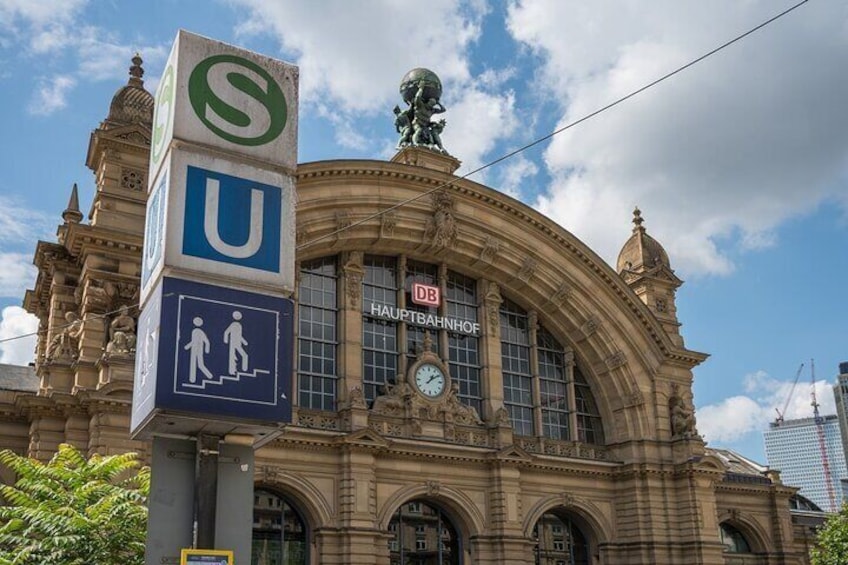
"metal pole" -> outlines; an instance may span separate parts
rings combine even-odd
[[[215,549],[216,509],[218,475],[219,437],[205,434],[199,434],[198,441],[196,487],[196,519],[197,529],[196,548],[201,549]]]

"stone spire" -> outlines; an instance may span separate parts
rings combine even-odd
[[[647,233],[641,211],[637,206],[633,212],[632,222],[634,225],[631,236],[623,246],[617,260],[617,272],[653,313],[674,343],[683,346],[683,340],[679,333],[680,324],[676,315],[675,297],[677,288],[684,283],[674,273],[667,253],[661,244]]]
[[[78,190],[78,186],[74,182],[67,207],[63,212],[62,215],[63,220],[67,223],[78,223],[83,219],[83,215],[80,211],[79,207]]]

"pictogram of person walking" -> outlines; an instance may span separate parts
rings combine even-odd
[[[185,345],[184,349],[190,351],[190,360],[189,383],[195,383],[197,378],[197,370],[199,370],[209,379],[214,378],[210,370],[205,366],[204,355],[210,353],[210,343],[208,337],[201,328],[203,324],[203,318],[196,317],[192,320],[195,327],[192,331],[190,342]]]
[[[223,337],[224,342],[229,345],[229,355],[228,374],[235,375],[237,371],[237,354],[240,358],[241,364],[241,372],[247,372],[249,356],[244,348],[248,343],[243,336],[243,330],[241,322],[242,314],[240,311],[233,311],[232,316],[234,320],[225,331]]]

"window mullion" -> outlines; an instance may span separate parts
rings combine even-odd
[[[541,401],[541,394],[538,345],[537,341],[538,333],[538,316],[536,311],[530,311],[528,314],[528,326],[530,349],[530,361],[531,391],[533,410],[533,422],[534,434],[537,438],[543,436],[543,421]]]
[[[577,424],[578,421],[574,372],[575,361],[574,363],[574,354],[572,350],[568,349],[565,355],[566,391],[569,412],[568,416],[569,426],[569,438],[575,441],[579,439]]]

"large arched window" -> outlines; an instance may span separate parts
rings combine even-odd
[[[751,547],[744,535],[738,529],[725,521],[720,527],[720,532],[721,542],[725,547],[725,551],[729,553],[751,553]]]
[[[546,328],[537,325],[535,317],[511,301],[504,300],[500,309],[501,346],[504,400],[515,434],[526,436],[541,436],[558,440],[572,440],[594,444],[604,444],[600,415],[589,385],[574,362],[572,353],[566,350]]]
[[[444,512],[439,508],[421,500],[414,500],[401,505],[394,514],[389,525],[390,538],[389,542],[390,564],[395,565],[419,564],[434,565],[462,565],[461,546],[457,530]]]
[[[535,540],[534,555],[534,562],[538,565],[545,564],[568,565],[587,565],[591,563],[590,557],[589,544],[586,536],[579,526],[567,517],[554,512],[548,512],[541,517],[534,528],[533,535]]]
[[[451,271],[443,264],[437,265],[412,260],[405,257],[390,257],[366,255],[364,259],[362,342],[363,370],[363,390],[367,401],[372,402],[386,383],[394,383],[405,374],[406,368],[413,363],[427,333],[431,336],[433,351],[448,362],[452,379],[459,387],[458,399],[480,412],[482,408],[480,337],[476,334],[454,330],[478,323],[477,281]],[[416,304],[412,298],[412,288],[415,282],[439,288],[442,299],[438,305]]]
[[[297,511],[282,497],[272,492],[264,490],[255,490],[254,497],[253,532],[252,537],[251,565],[306,565],[308,561],[307,533],[306,524]]]

